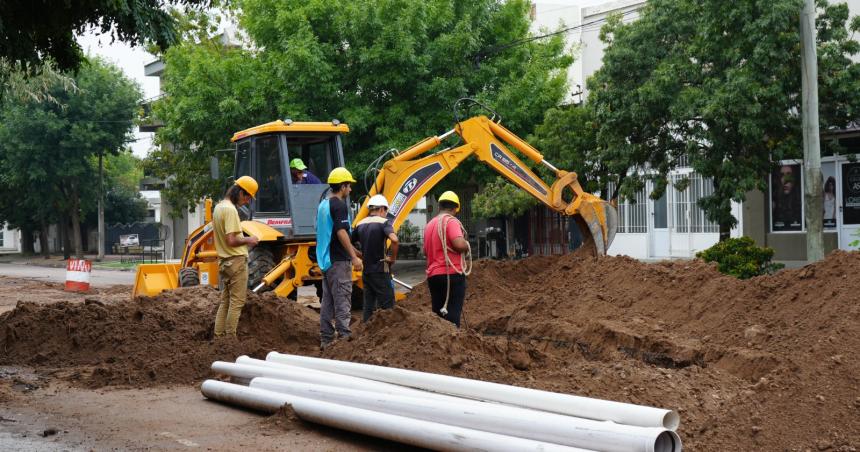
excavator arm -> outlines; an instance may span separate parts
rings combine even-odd
[[[617,213],[614,207],[607,202],[583,190],[578,181],[576,173],[558,169],[544,159],[540,152],[500,124],[482,115],[458,123],[455,128],[441,135],[427,138],[384,163],[368,195],[383,194],[390,203],[388,215],[397,230],[420,198],[427,194],[432,188],[463,161],[474,156],[551,209],[568,216],[574,216],[585,237],[590,237],[598,255],[605,255],[614,238],[617,225]],[[550,186],[538,176],[511,151],[508,146],[515,148],[532,161],[545,166],[555,174],[556,179]],[[459,134],[462,144],[430,153],[452,134]],[[369,213],[366,200],[354,221],[359,221]]]

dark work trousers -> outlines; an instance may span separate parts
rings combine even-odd
[[[383,272],[376,272],[372,273],[364,273],[362,277],[363,285],[363,321],[367,322],[377,308],[386,309],[392,309],[394,306],[394,290],[392,284],[391,274]]]
[[[432,303],[432,311],[438,315],[460,327],[460,321],[466,290],[466,279],[465,275],[459,274],[452,274],[448,275],[439,275],[428,277],[428,287],[430,291]],[[442,315],[440,312],[445,303],[447,288],[447,278],[450,277],[450,294],[448,298],[447,315]]]
[[[351,336],[350,324],[351,314],[350,315],[351,305],[352,283],[351,277],[352,266],[350,261],[334,261],[329,269],[324,272],[323,283],[323,296],[321,301],[320,320],[320,331],[321,345],[326,345],[334,339],[336,330],[342,340]],[[334,321],[335,326],[331,325]]]

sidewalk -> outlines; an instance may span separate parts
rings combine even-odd
[[[28,265],[55,268],[66,268],[66,261],[62,255],[52,255],[47,259],[40,255],[34,255],[26,256],[19,253],[10,253],[8,254],[0,254],[0,263],[18,265]],[[123,256],[117,255],[106,255],[102,261],[96,262],[96,255],[86,254],[84,258],[91,261],[94,269],[122,271],[136,271],[136,263],[121,262]]]

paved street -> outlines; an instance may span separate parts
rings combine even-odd
[[[66,274],[65,268],[46,267],[31,265],[14,264],[0,263],[0,275],[14,277],[27,278],[55,282],[64,282]],[[101,270],[94,269],[91,274],[90,284],[95,287],[104,287],[121,284],[125,284],[130,285],[134,283],[135,273],[127,271]]]
[[[65,282],[65,268],[47,267],[32,265],[20,264],[0,263],[0,275],[5,276],[25,278],[56,282]],[[92,269],[90,284],[95,287],[105,287],[120,284],[134,285],[135,272],[130,271],[106,270]],[[424,261],[402,261],[395,268],[396,276],[408,284],[416,284],[424,280],[423,268]]]

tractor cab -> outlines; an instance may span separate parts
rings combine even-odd
[[[236,153],[234,177],[249,175],[259,182],[259,190],[251,206],[251,219],[269,226],[281,232],[287,241],[314,239],[317,207],[327,188],[326,178],[333,168],[344,165],[342,135],[349,132],[348,126],[336,120],[329,122],[297,122],[287,119],[264,124],[235,133],[231,141],[235,143]]]

